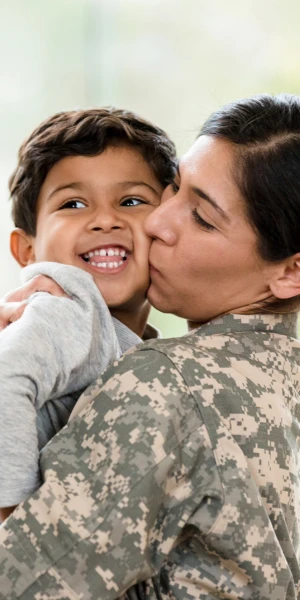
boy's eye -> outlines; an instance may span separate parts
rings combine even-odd
[[[134,197],[130,197],[123,200],[122,199],[121,206],[136,206],[142,204],[147,204],[149,203],[145,200],[140,198]]]
[[[60,206],[59,210],[69,208],[67,209],[71,209],[75,208],[76,209],[81,208],[85,208],[86,206],[83,202],[83,201],[76,199],[72,199],[65,202]]]
[[[170,184],[173,192],[175,195],[179,190],[179,185],[174,181]]]

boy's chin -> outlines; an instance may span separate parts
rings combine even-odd
[[[102,293],[104,299],[110,311],[115,310],[137,312],[137,313],[146,306],[150,305],[149,301],[147,298],[147,290],[142,292],[138,291],[135,296],[124,296],[115,298],[107,297],[105,299],[105,295]]]

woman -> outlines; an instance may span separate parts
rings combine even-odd
[[[299,526],[300,522],[299,421],[299,345],[296,338],[296,319],[300,301],[300,98],[290,96],[276,97],[263,96],[231,104],[215,114],[204,124],[198,139],[181,161],[177,180],[165,191],[162,205],[148,217],[146,228],[153,241],[150,254],[152,275],[148,298],[158,309],[187,318],[192,331],[184,338],[149,342],[127,355],[84,393],[87,406],[73,422],[53,439],[42,454],[41,466],[45,482],[39,492],[18,508],[0,531],[0,598],[45,599],[80,599],[146,598],[291,600],[299,597]]]

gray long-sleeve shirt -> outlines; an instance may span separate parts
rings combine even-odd
[[[40,481],[38,461],[39,450],[65,425],[80,394],[93,380],[127,349],[138,343],[142,340],[124,325],[112,317],[92,277],[84,271],[76,267],[55,263],[38,263],[23,269],[22,280],[27,281],[38,274],[44,274],[55,280],[68,294],[69,298],[56,297],[44,292],[35,293],[31,297],[22,318],[2,331],[0,335],[0,403],[1,419],[0,442],[0,507],[18,504],[39,487]]]

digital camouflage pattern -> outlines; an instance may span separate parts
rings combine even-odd
[[[41,465],[45,482],[39,491],[16,510],[0,531],[0,598],[30,600],[153,600],[210,600],[214,599],[293,600],[300,597],[299,549],[300,495],[299,449],[300,435],[299,379],[300,347],[295,337],[295,316],[239,316],[227,315],[180,339],[147,342],[139,349],[126,355],[85,393],[90,401],[82,413],[57,435],[43,451]]]

